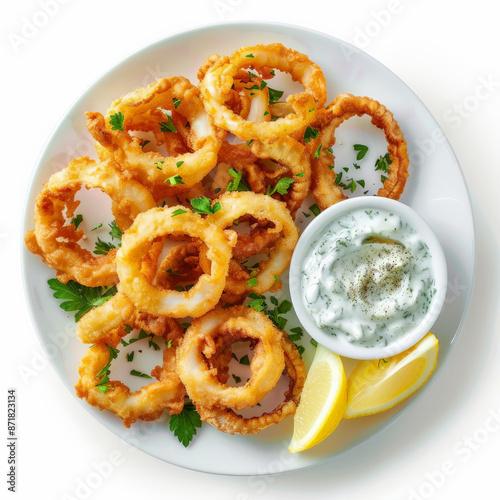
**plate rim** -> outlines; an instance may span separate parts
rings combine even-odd
[[[477,241],[475,216],[470,194],[462,167],[448,138],[432,113],[414,90],[391,69],[368,53],[341,39],[322,31],[294,24],[281,22],[252,20],[248,21],[229,21],[200,24],[184,30],[178,30],[166,36],[158,38],[138,48],[122,58],[111,67],[97,75],[93,81],[83,89],[65,109],[52,128],[37,157],[26,188],[21,221],[22,225],[20,236],[20,256],[23,292],[28,308],[30,319],[42,349],[59,380],[68,391],[92,417],[96,421],[121,440],[144,453],[161,461],[182,469],[216,475],[234,477],[246,477],[282,474],[308,469],[337,459],[369,443],[386,431],[398,419],[417,403],[432,385],[450,357],[463,330],[470,310],[476,277],[477,261]],[[466,202],[471,221],[473,240],[471,259],[470,285],[465,298],[461,319],[450,341],[448,349],[428,382],[396,413],[389,418],[372,434],[348,448],[342,449],[332,454],[321,457],[315,462],[281,471],[256,473],[252,472],[221,472],[191,467],[169,461],[128,441],[113,431],[103,420],[95,418],[90,405],[86,405],[76,396],[53,363],[35,318],[33,302],[33,298],[30,293],[27,273],[28,259],[31,255],[24,244],[24,234],[30,227],[30,213],[33,208],[28,202],[35,198],[35,185],[43,165],[43,160],[56,135],[60,130],[66,118],[104,79],[142,53],[178,39],[222,28],[229,29],[248,28],[255,30],[264,27],[270,30],[276,28],[289,31],[287,35],[292,37],[299,33],[312,33],[317,36],[329,38],[332,42],[350,49],[355,53],[360,53],[387,71],[410,91],[425,111],[436,127],[443,135],[442,145],[445,146],[453,162],[456,166],[466,193],[466,198],[461,202]]]

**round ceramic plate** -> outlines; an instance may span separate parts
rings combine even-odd
[[[440,342],[437,374],[445,361],[464,322],[471,296],[474,272],[474,232],[472,212],[466,185],[458,162],[436,121],[415,94],[392,72],[363,52],[328,35],[289,25],[257,23],[234,23],[204,27],[174,35],[143,49],[120,63],[103,76],[80,97],[67,113],[51,137],[35,169],[26,203],[24,230],[33,229],[33,208],[36,196],[52,173],[61,169],[74,157],[85,156],[96,157],[92,139],[86,129],[85,111],[106,111],[111,101],[160,77],[183,75],[195,83],[198,66],[211,54],[230,54],[241,46],[277,42],[306,54],[323,69],[328,85],[328,103],[341,92],[370,96],[385,104],[395,115],[406,137],[411,162],[409,179],[401,201],[411,206],[427,221],[439,238],[446,255],[449,280],[445,306],[433,329]],[[337,431],[319,445],[303,453],[291,455],[286,451],[293,429],[292,417],[253,436],[234,436],[221,433],[205,423],[188,447],[184,448],[168,428],[168,416],[152,423],[138,422],[128,429],[111,413],[93,408],[83,401],[81,405],[110,430],[139,449],[169,463],[204,472],[239,475],[252,475],[299,469],[332,460],[390,426],[396,418],[404,418],[403,405],[376,416],[343,421]],[[39,258],[23,250],[23,268],[25,288],[31,314],[42,345],[54,368],[71,393],[78,378],[77,366],[87,347],[76,340],[74,316],[63,311],[47,285],[47,280],[55,276],[55,272],[43,264]],[[335,147],[336,171],[343,171],[345,182],[352,178],[357,186],[352,196],[375,193],[382,172],[373,169],[377,159],[387,151],[383,133],[371,125],[369,119],[353,118],[339,128]],[[301,228],[314,218],[313,200],[307,199],[296,220]],[[299,342],[305,348],[304,359],[309,363],[314,350],[306,333]],[[362,144],[370,147],[365,157],[357,162],[353,144]],[[287,315],[287,329],[299,326],[291,310]],[[288,288],[285,275],[283,291],[277,295],[280,301],[288,297]],[[278,89],[290,82],[273,80],[271,86]],[[94,219],[99,216],[99,202],[94,204]],[[421,391],[405,404],[416,404]],[[353,360],[345,360],[346,370],[352,369]],[[223,450],[214,461],[213,449]]]

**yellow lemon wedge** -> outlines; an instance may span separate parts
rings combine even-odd
[[[435,368],[438,354],[438,341],[434,335],[429,332],[417,343],[407,350],[397,355],[384,359],[362,361],[354,370],[349,377],[347,383],[348,399],[344,418],[352,418],[379,413],[389,409],[406,399],[424,385]]]
[[[305,450],[319,443],[334,431],[343,417],[347,402],[346,378],[341,358],[320,345],[318,345],[302,391],[301,400],[294,417],[294,433],[288,451],[293,453]]]

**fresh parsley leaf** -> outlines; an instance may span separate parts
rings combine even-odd
[[[359,180],[357,181],[356,181],[360,186],[364,188],[365,186],[365,181],[363,180]]]
[[[136,376],[138,377],[147,378],[151,379],[152,377],[151,376],[136,370],[131,370],[130,373],[130,375]]]
[[[211,205],[211,200],[204,196],[192,199],[190,202],[194,209],[194,213],[203,214],[213,214],[222,209],[220,202],[215,203],[213,207]]]
[[[161,132],[177,132],[177,131],[174,125],[170,116],[166,114],[167,120],[167,122],[159,122]]]
[[[164,182],[168,182],[172,185],[183,184],[185,184],[180,175],[175,175],[170,177]]]
[[[183,209],[178,209],[174,211],[173,211],[171,215],[171,217],[174,217],[182,214],[187,213],[187,211]]]
[[[59,306],[65,311],[76,311],[75,318],[76,323],[83,315],[94,307],[101,305],[116,293],[116,287],[87,287],[74,281],[69,281],[65,284],[54,278],[47,281],[49,287],[55,292],[53,296],[58,299],[65,300]]]
[[[339,172],[341,173],[338,173],[336,177],[335,182],[338,185],[340,185],[342,180],[343,172]]]
[[[237,384],[241,382],[242,379],[240,379],[242,378],[233,374],[232,375],[232,376],[234,380]]]
[[[128,362],[132,362],[134,357],[134,351],[131,351],[133,352],[127,354],[127,360]]]
[[[284,93],[284,91],[277,90],[272,88],[268,86],[269,96],[269,104],[274,104],[278,102],[280,100]]]
[[[254,56],[251,52],[250,54],[248,54],[244,57],[250,58],[254,58]]]
[[[71,221],[71,223],[75,226],[75,230],[78,229],[79,225],[83,222],[83,218],[82,214],[78,214],[78,215],[74,217]]]
[[[186,403],[181,413],[170,416],[169,428],[183,445],[187,447],[196,433],[196,428],[201,428],[201,419],[196,410],[196,407],[191,403]]]
[[[243,172],[239,172],[232,168],[228,170],[229,175],[235,179],[231,180],[228,184],[226,191],[250,191],[249,187],[245,185],[242,181]]]
[[[180,161],[176,163],[177,168],[180,168],[184,162],[185,161]]]
[[[94,254],[99,255],[106,255],[110,252],[109,251],[115,248],[118,248],[113,243],[109,242],[102,241],[99,237],[96,243],[95,244],[95,248],[93,252]]]
[[[103,225],[103,223],[101,223],[97,226],[95,227],[90,231],[94,231],[101,228]]]
[[[314,158],[319,158],[322,147],[322,144],[320,144],[316,150],[314,156]]]
[[[122,232],[118,226],[117,225],[115,221],[112,221],[109,225],[109,226],[111,229],[109,233],[112,238],[115,239],[121,240],[122,238]]]
[[[179,106],[181,102],[181,100],[174,97],[173,99],[172,97],[172,100],[174,104],[175,109],[177,109]]]
[[[291,184],[295,182],[293,178],[284,177],[280,179],[279,179],[274,188],[271,188],[271,186],[268,186],[266,194],[271,196],[272,195],[277,192],[281,195],[283,195],[287,193],[289,188]]]
[[[307,126],[307,127],[304,133],[304,137],[303,139],[305,143],[309,143],[311,139],[315,139],[317,138],[319,134],[319,130],[317,129],[312,128],[311,126]]]
[[[96,376],[101,378],[99,382],[96,386],[101,392],[106,393],[108,389],[107,383],[109,382],[110,366],[112,361],[118,357],[119,350],[111,346],[106,344],[109,352],[109,357],[108,362],[99,372]]]
[[[124,131],[124,119],[125,119],[124,115],[120,112],[110,115],[110,119],[109,122],[111,126],[112,130],[117,130]]]
[[[363,159],[367,152],[369,148],[367,146],[359,144],[355,144],[354,146],[353,144],[353,149],[358,152],[356,159],[359,161],[359,160]]]

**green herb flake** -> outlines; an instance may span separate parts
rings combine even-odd
[[[310,212],[314,215],[317,216],[320,214],[320,210],[317,204],[314,204],[309,207]]]
[[[237,172],[233,167],[228,170],[229,175],[235,180],[231,180],[228,184],[226,191],[250,191],[249,187],[244,183],[242,181],[243,176],[243,172]]]
[[[278,102],[280,100],[284,93],[284,91],[277,90],[272,88],[268,86],[269,96],[269,104],[274,104]]]
[[[258,282],[257,278],[254,277],[249,280],[248,279],[247,286],[249,287],[253,287],[257,285],[258,283]]]
[[[367,146],[359,144],[354,144],[353,147],[354,150],[358,152],[356,159],[359,161],[359,160],[363,159],[367,152],[369,148]]]
[[[179,208],[172,212],[171,217],[174,217],[182,214],[187,213],[187,211]]]
[[[307,127],[304,133],[304,137],[303,139],[305,143],[309,143],[311,139],[315,139],[317,138],[319,134],[319,130],[317,129],[312,128],[311,126],[307,126]]]
[[[291,185],[295,182],[293,178],[284,177],[280,179],[279,179],[274,188],[271,188],[271,186],[268,186],[266,194],[270,196],[277,192],[281,195],[283,195],[287,193]]]
[[[124,131],[124,119],[125,119],[124,115],[120,112],[110,115],[110,119],[109,122],[111,126],[112,130],[117,130]]]
[[[165,182],[169,182],[172,185],[185,184],[180,175],[175,175],[173,176],[168,178]]]
[[[159,122],[161,132],[172,132],[176,133],[177,131],[174,125],[170,116],[166,114],[167,120],[167,122]]]
[[[180,161],[176,163],[177,168],[180,168],[184,163],[184,161]]]
[[[248,355],[244,355],[239,361],[240,364],[248,366],[250,365],[250,363]]]
[[[175,98],[172,98],[172,100],[174,104],[175,109],[177,109],[179,106],[181,102],[181,100],[177,98],[173,97]]]
[[[138,377],[151,379],[152,378],[151,376],[136,370],[131,370],[130,373],[130,375],[136,376]]]
[[[314,156],[314,158],[319,158],[322,147],[322,144],[320,144],[316,150]]]
[[[190,201],[193,208],[194,213],[201,214],[209,214],[207,215],[213,214],[222,209],[220,202],[216,202],[212,208],[211,204],[211,200],[204,196],[195,198]]]
[[[127,360],[128,362],[132,362],[134,358],[134,351],[131,351],[133,352],[127,354]]]
[[[82,214],[77,214],[71,221],[71,223],[75,226],[75,230],[77,230],[79,226],[83,221],[83,217]]]
[[[250,54],[248,54],[244,57],[250,58],[254,58],[254,56],[251,52]]]

